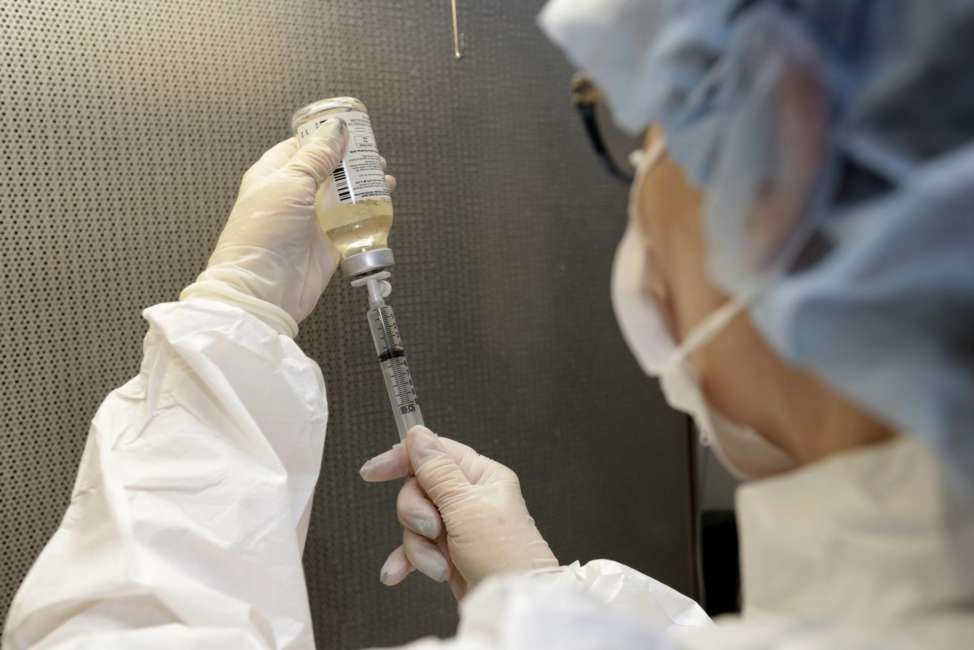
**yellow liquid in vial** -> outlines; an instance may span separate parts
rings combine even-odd
[[[355,204],[345,204],[317,211],[317,216],[319,223],[331,241],[339,251],[343,259],[351,255],[369,250],[387,247],[389,234],[393,221],[393,207],[390,199],[367,199]]]

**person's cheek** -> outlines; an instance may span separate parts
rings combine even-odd
[[[789,70],[783,77],[781,102],[776,129],[782,159],[774,181],[769,183],[753,208],[748,233],[755,259],[762,263],[769,261],[799,226],[810,190],[821,171],[825,160],[827,121],[828,113],[821,81],[817,70],[800,64]]]
[[[675,200],[671,197],[666,207],[650,218],[650,226],[654,234],[653,245],[654,253],[652,257],[657,284],[653,292],[660,297],[660,304],[676,341],[683,341],[694,327],[722,304],[721,297],[710,282],[707,267],[706,251],[695,198],[686,196]]]

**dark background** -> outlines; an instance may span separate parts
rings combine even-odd
[[[427,420],[432,427],[507,463],[520,474],[532,513],[562,562],[609,557],[632,565],[686,592],[691,584],[685,421],[664,407],[655,383],[642,376],[619,335],[608,298],[611,257],[625,223],[626,188],[605,176],[567,102],[571,69],[534,25],[541,1],[459,1],[466,58],[452,59],[449,3],[424,0],[90,2],[8,0],[0,5],[0,315],[0,616],[67,504],[89,419],[105,394],[137,372],[144,326],[139,309],[174,297],[201,269],[231,206],[240,175],[266,148],[287,136],[290,112],[317,98],[352,93],[368,104],[381,150],[400,182],[392,244],[398,258],[393,297]],[[319,648],[398,644],[424,634],[449,635],[456,623],[455,607],[446,589],[415,576],[397,590],[380,586],[378,570],[400,534],[392,511],[396,486],[366,486],[356,475],[362,462],[397,439],[364,320],[365,296],[337,277],[298,340],[325,370],[332,416],[305,562]]]

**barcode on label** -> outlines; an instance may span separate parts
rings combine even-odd
[[[350,202],[352,199],[352,195],[350,190],[346,173],[343,165],[334,170],[333,175],[335,186],[338,196],[340,202]]]

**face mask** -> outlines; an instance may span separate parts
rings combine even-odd
[[[690,332],[681,345],[677,346],[668,328],[658,305],[648,289],[655,280],[655,272],[647,256],[646,242],[637,224],[638,195],[643,179],[649,170],[662,156],[664,145],[660,142],[637,163],[637,174],[629,198],[629,224],[616,253],[612,274],[612,300],[617,319],[625,339],[645,373],[659,378],[664,395],[670,406],[691,415],[700,433],[702,444],[711,446],[721,463],[739,479],[750,479],[773,475],[796,467],[793,459],[751,428],[730,421],[711,408],[704,398],[696,373],[689,360],[689,355],[714,337],[748,305],[753,295],[733,299],[706,318]]]

